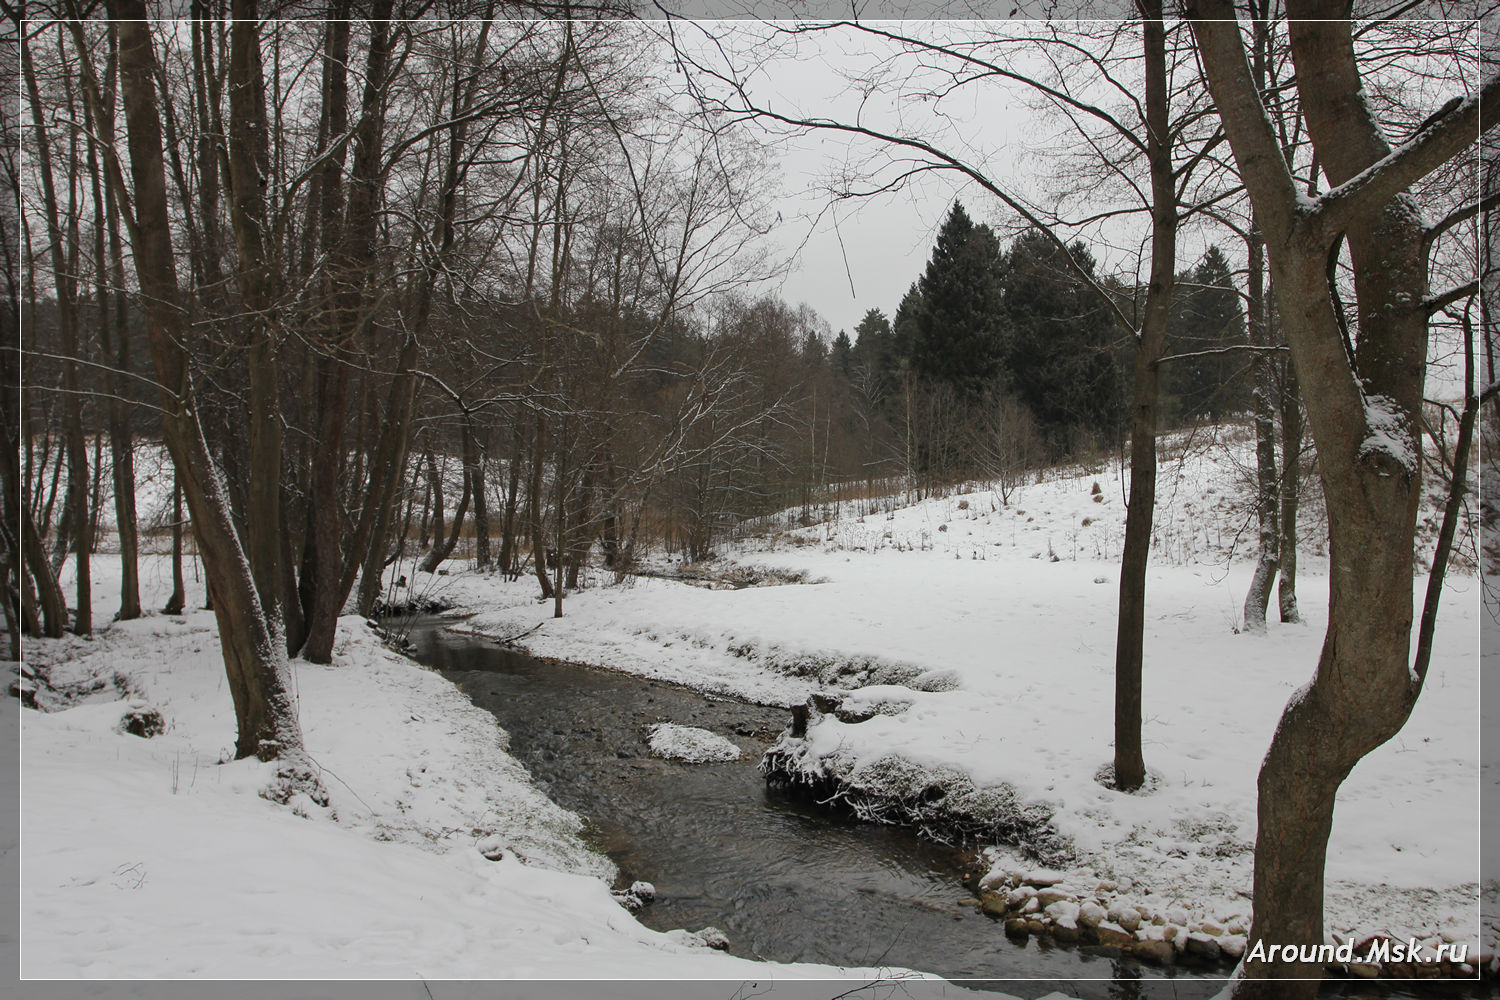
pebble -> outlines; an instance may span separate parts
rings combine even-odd
[[[1220,957],[1220,947],[1218,942],[1213,938],[1201,933],[1190,933],[1185,937],[1184,952],[1206,961],[1217,961]]]
[[[1020,879],[1025,884],[1041,888],[1054,886],[1065,879],[1063,873],[1051,870],[1042,869],[1028,872]]]
[[[986,913],[997,916],[1003,916],[1011,908],[1007,904],[1007,897],[995,892],[983,892],[980,897],[979,904],[982,910]]]
[[[1168,964],[1172,962],[1175,956],[1173,947],[1164,940],[1136,940],[1128,949],[1131,955],[1156,964]]]
[[[1134,932],[1140,925],[1141,921],[1139,912],[1133,907],[1117,902],[1110,906],[1107,912],[1107,918],[1129,932]]]

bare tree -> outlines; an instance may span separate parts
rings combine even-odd
[[[283,760],[282,773],[289,782],[326,802],[320,781],[306,757],[289,681],[289,671],[282,639],[263,610],[250,565],[232,520],[221,477],[204,441],[184,346],[190,342],[178,281],[168,208],[156,84],[158,68],[144,5],[137,0],[119,0],[110,10],[118,20],[121,97],[127,126],[131,188],[111,150],[103,150],[121,208],[129,205],[133,256],[145,308],[151,352],[162,394],[164,440],[179,471],[202,553],[238,726],[236,755]]]
[[[1331,191],[1311,202],[1300,192],[1264,110],[1230,0],[1197,0],[1189,9],[1208,84],[1263,232],[1277,307],[1305,393],[1308,422],[1319,453],[1331,542],[1329,626],[1315,676],[1288,704],[1259,774],[1252,941],[1272,945],[1322,944],[1324,869],[1337,789],[1358,760],[1400,731],[1423,688],[1431,648],[1419,640],[1416,660],[1411,659],[1413,612],[1412,557],[1421,478],[1419,433],[1430,310],[1445,297],[1428,290],[1427,227],[1410,186],[1467,148],[1496,120],[1500,78],[1487,80],[1479,92],[1445,107],[1405,143],[1393,149],[1361,94],[1362,79],[1348,3],[1314,0],[1288,3],[1290,46],[1309,134]],[[1236,997],[1313,997],[1321,967],[1276,953],[1269,961],[1246,961],[1234,990]],[[1357,324],[1343,325],[1328,276],[1329,253],[1347,238],[1354,272]]]
[[[1127,316],[1119,297],[1074,262],[1063,237],[1068,221],[1034,206],[989,173],[981,159],[968,153],[961,137],[931,138],[916,130],[883,129],[859,122],[783,112],[756,98],[743,71],[695,57],[695,47],[678,43],[684,62],[695,67],[704,104],[732,119],[754,119],[782,129],[813,129],[871,140],[889,149],[895,170],[862,190],[852,181],[842,186],[845,197],[882,191],[929,170],[953,171],[995,196],[1004,207],[1047,236],[1117,324],[1135,349],[1131,408],[1131,485],[1120,587],[1115,679],[1115,744],[1111,783],[1122,790],[1137,790],[1147,778],[1140,738],[1145,583],[1155,499],[1155,437],[1159,419],[1160,362],[1175,278],[1177,228],[1194,207],[1187,203],[1194,173],[1220,141],[1212,131],[1201,132],[1202,102],[1190,92],[1181,95],[1175,114],[1169,97],[1174,85],[1187,86],[1192,78],[1186,50],[1167,29],[1160,3],[1142,2],[1138,25],[1108,29],[1108,38],[1096,46],[1051,25],[1023,37],[1007,33],[993,37],[993,54],[966,29],[949,42],[873,26],[847,23],[797,26],[782,32],[792,37],[844,29],[913,57],[934,80],[928,87],[912,84],[927,103],[974,83],[1004,81],[1060,112],[1100,160],[1099,170],[1129,190],[1129,207],[1104,213],[1110,219],[1135,213],[1150,220],[1142,295],[1133,297],[1139,313]],[[1004,54],[1019,41],[1054,53],[1055,71],[1049,76],[1011,65]],[[1140,32],[1140,56],[1119,56],[1120,31]],[[879,93],[888,75],[884,68],[864,83],[864,94]],[[1100,94],[1119,101],[1128,110],[1118,117]]]

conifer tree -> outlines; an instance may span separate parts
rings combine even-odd
[[[1172,341],[1167,353],[1195,355],[1172,362],[1169,372],[1171,391],[1178,396],[1181,416],[1189,419],[1203,415],[1216,422],[1223,416],[1246,406],[1245,380],[1238,376],[1246,361],[1237,352],[1209,353],[1246,342],[1245,315],[1233,283],[1228,261],[1216,245],[1179,283],[1181,290],[1168,335]]]
[[[951,386],[963,399],[977,399],[1000,371],[1000,289],[997,282],[1001,257],[999,242],[988,226],[974,223],[960,204],[956,201],[937,238],[927,269],[916,286],[923,306],[914,316],[911,369],[916,376]]]
[[[1032,229],[1017,237],[1005,259],[1001,281],[1003,289],[1003,357],[1006,386],[1031,412],[1054,455],[1071,451],[1075,432],[1081,430],[1103,440],[1110,437],[1119,424],[1123,411],[1121,373],[1112,349],[1114,331],[1095,292],[1078,279],[1062,258],[1062,252],[1044,234]],[[1071,257],[1092,275],[1094,258],[1080,241],[1069,247]]]

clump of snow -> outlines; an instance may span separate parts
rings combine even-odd
[[[708,730],[669,723],[659,723],[648,727],[649,737],[648,742],[653,754],[665,758],[681,760],[688,763],[726,762],[742,759],[742,752],[733,742]]]
[[[1053,827],[1051,808],[1044,802],[1021,802],[1013,788],[1004,784],[979,787],[968,773],[951,767],[924,767],[893,753],[868,757],[843,752],[841,734],[852,728],[832,716],[822,716],[805,740],[785,734],[765,753],[760,768],[770,781],[811,790],[822,802],[841,802],[866,821],[913,825],[938,842],[1008,843],[1018,845],[1030,856],[1050,865],[1073,860],[1072,845]]]
[[[848,693],[842,697],[837,709],[837,716],[845,721],[863,721],[877,715],[897,715],[909,710],[916,700],[916,693],[910,688],[899,685],[871,685]]]
[[[1392,461],[1409,477],[1416,476],[1417,464],[1412,443],[1412,435],[1408,422],[1402,416],[1394,400],[1381,395],[1370,395],[1365,400],[1366,423],[1366,435],[1359,449],[1359,459],[1364,460],[1377,456],[1383,456]]]

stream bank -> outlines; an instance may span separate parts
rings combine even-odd
[[[1098,944],[1063,945],[1041,936],[1008,940],[999,921],[982,910],[973,886],[974,854],[922,839],[906,827],[871,824],[829,810],[808,796],[768,785],[756,765],[787,724],[786,709],[711,696],[660,681],[558,661],[543,661],[479,638],[447,632],[428,620],[410,631],[415,656],[453,681],[475,704],[492,712],[509,734],[509,749],[548,796],[586,819],[586,834],[619,866],[621,886],[643,879],[655,885],[656,898],[638,917],[654,929],[717,927],[727,936],[731,954],[768,960],[907,967],[958,979],[1003,979],[1006,991],[1031,998],[1056,990],[1083,997],[1147,996],[1156,982],[1176,998],[1207,998],[1219,990],[1222,965],[1153,967]],[[731,740],[744,755],[736,762],[687,764],[651,756],[646,728],[661,721],[705,729]]]

